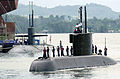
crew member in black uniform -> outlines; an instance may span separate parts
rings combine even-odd
[[[104,51],[104,55],[107,56],[107,48],[105,46]]]
[[[43,53],[43,58],[46,58],[46,48],[44,46]]]
[[[62,45],[61,50],[61,56],[64,56],[64,49]]]
[[[70,53],[71,51],[71,55],[73,55],[73,47],[71,45]]]
[[[66,52],[67,52],[67,56],[69,56],[69,47],[67,45]]]
[[[47,47],[47,56],[49,59],[49,47]]]
[[[92,43],[92,53],[94,53],[94,45]]]
[[[95,44],[95,52],[97,55],[97,46]]]
[[[55,50],[54,45],[52,51],[53,53],[53,57],[55,57]]]
[[[60,50],[59,46],[57,46],[58,58],[60,55],[59,49]]]
[[[100,48],[99,51],[98,55],[102,55],[102,50]]]

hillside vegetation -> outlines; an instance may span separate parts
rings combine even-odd
[[[35,18],[34,21],[34,26],[37,33],[39,33],[43,31],[43,30],[47,30],[51,33],[72,33],[74,29],[74,25],[75,27],[76,23],[80,22],[76,19],[76,20],[71,18],[70,16],[57,16],[59,15],[55,16],[51,15],[50,16],[46,18],[47,17],[40,16],[39,18]],[[92,17],[94,18],[88,19],[88,27],[89,31],[97,33],[102,33],[115,32],[119,32],[120,30],[119,31],[120,27],[120,19],[115,19],[115,20],[104,18],[106,19],[97,19],[96,17]],[[16,33],[27,33],[27,29],[29,25],[28,24],[28,18],[16,15],[10,15],[11,18],[8,17],[8,21],[14,21],[16,24]],[[83,23],[83,28],[84,26],[84,21]]]
[[[76,5],[72,6],[58,6],[53,8],[49,8],[37,6],[34,6],[35,16],[45,16],[56,15],[60,16],[64,15],[73,17],[74,16],[78,16],[78,10],[81,5]],[[90,3],[92,4],[88,4],[86,5],[87,7],[88,14],[89,16],[87,17],[91,18],[95,17],[99,19],[109,18],[110,19],[115,19],[119,18],[120,13],[112,11],[112,9],[108,7],[102,5],[96,4]],[[16,15],[25,16],[29,14],[28,11],[29,13],[28,9],[29,11],[29,6],[27,5],[19,4],[17,10],[13,11],[12,14]]]

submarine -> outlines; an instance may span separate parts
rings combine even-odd
[[[93,55],[92,50],[92,33],[87,33],[87,17],[86,6],[84,7],[85,13],[85,30],[84,34],[83,31],[79,32],[76,32],[69,35],[70,39],[70,43],[74,44],[73,45],[73,56],[67,56],[59,57],[47,58],[39,57],[39,58],[34,60],[31,65],[29,71],[32,72],[36,72],[51,71],[62,70],[66,69],[81,68],[91,67],[102,66],[115,65],[116,63],[117,62],[112,59],[108,57],[100,55]],[[82,7],[79,8],[80,18],[80,23],[82,23]],[[82,29],[82,26],[81,27]]]
[[[36,72],[51,71],[62,70],[67,69],[80,68],[93,67],[100,66],[104,66],[115,65],[116,63],[117,62],[112,59],[108,57],[100,55],[92,55],[92,51],[91,36],[93,34],[89,33],[85,33],[87,34],[71,34],[70,37],[72,39],[71,42],[73,42],[73,56],[72,56],[56,57],[44,59],[45,58],[39,57],[39,58],[34,60],[31,65],[29,71],[32,72]]]

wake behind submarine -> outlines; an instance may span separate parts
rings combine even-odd
[[[89,67],[102,66],[113,65],[117,63],[112,59],[108,57],[99,55],[92,55],[92,33],[87,33],[87,20],[86,5],[85,7],[85,33],[82,33],[82,31],[75,31],[75,33],[71,34],[70,35],[70,43],[74,44],[73,45],[73,56],[56,57],[52,58],[46,58],[48,59],[41,58],[35,59],[32,63],[29,70],[31,72],[36,72],[49,71],[53,71],[66,69],[81,68]],[[80,9],[80,23],[82,23],[82,7],[78,8]],[[82,26],[79,27],[82,28]]]

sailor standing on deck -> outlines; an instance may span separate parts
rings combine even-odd
[[[106,37],[105,39],[105,46],[104,51],[104,55],[107,56],[107,52],[106,41]]]
[[[49,59],[49,47],[47,47],[47,56]]]
[[[57,46],[58,58],[60,55],[60,51],[58,50],[60,50],[59,46]]]
[[[55,57],[55,50],[54,45],[52,51],[53,53],[53,57]]]
[[[102,50],[100,48],[99,51],[98,55],[102,55]]]
[[[79,25],[78,23],[78,28],[77,29],[78,33],[82,33],[82,23],[80,23]]]
[[[62,45],[61,50],[61,56],[64,56],[64,49]]]
[[[24,44],[27,45],[27,39],[24,39]]]
[[[44,46],[43,53],[43,58],[46,58],[46,48]]]
[[[104,55],[107,56],[107,48],[105,46],[104,51]]]
[[[94,45],[92,43],[92,53],[94,53]]]
[[[78,22],[75,27],[74,33],[82,33],[82,23],[78,24]]]
[[[69,47],[67,45],[66,52],[67,52],[67,56],[69,56]]]
[[[95,44],[95,52],[97,55],[97,46]]]
[[[62,41],[60,39],[60,49],[62,46]]]
[[[21,38],[20,40],[20,45],[24,44],[23,43],[23,40]]]
[[[70,53],[71,51],[71,55],[73,55],[73,47],[71,45]]]

